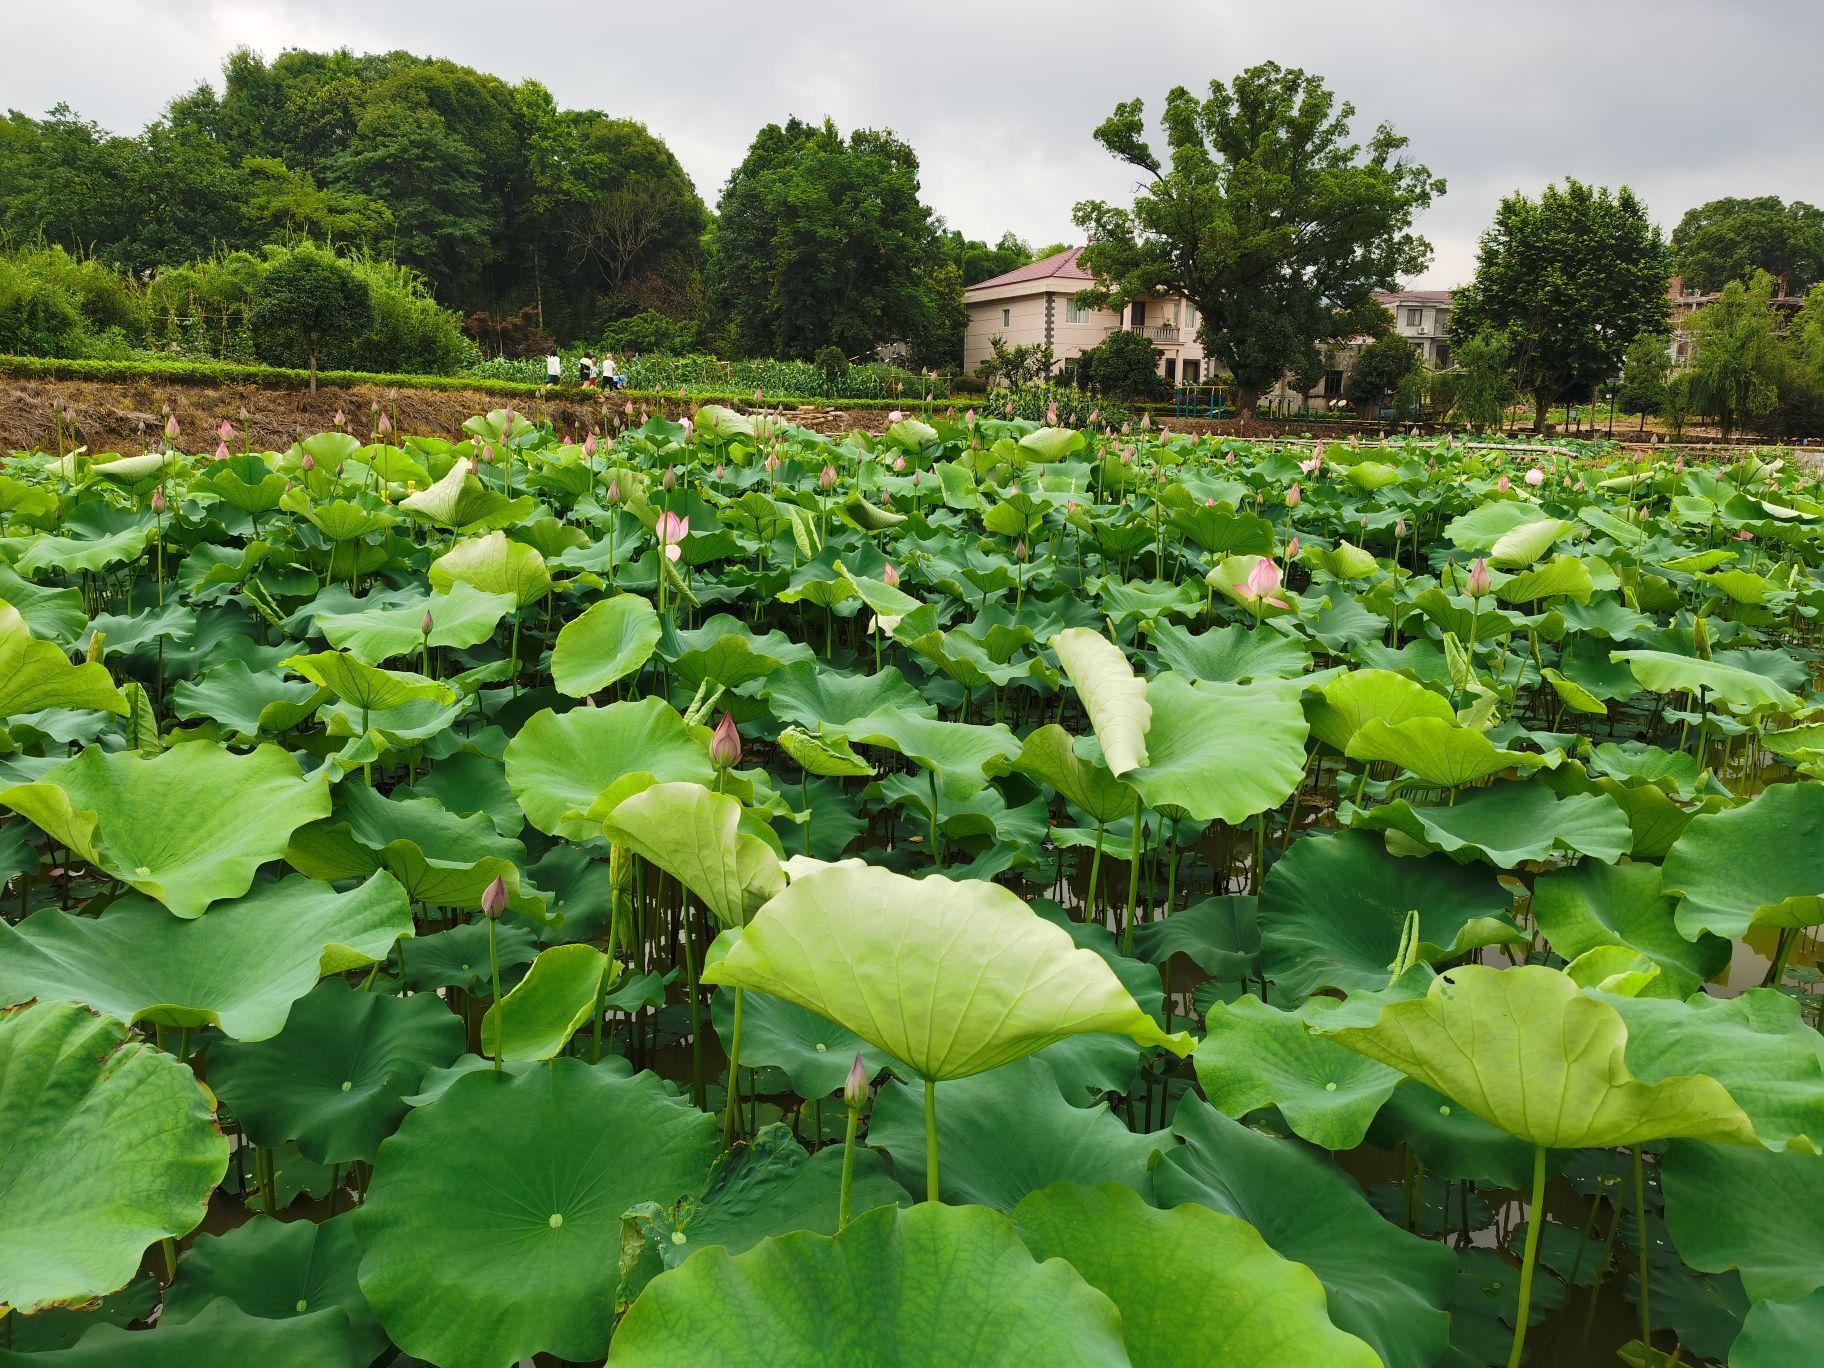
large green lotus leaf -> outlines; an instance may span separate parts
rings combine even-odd
[[[211,903],[246,893],[260,865],[281,857],[295,828],[329,815],[330,798],[325,777],[302,778],[296,758],[274,745],[238,755],[206,743],[187,743],[152,756],[90,748],[31,783],[0,790],[0,800],[108,874],[157,899],[178,917],[201,917]]]
[[[953,801],[964,802],[987,786],[989,779],[985,767],[994,764],[998,772],[1019,754],[1020,744],[1007,727],[999,724],[988,726],[943,721],[914,714],[893,712],[877,713],[830,728],[854,744],[878,745],[891,749],[927,769],[936,771],[945,796]]]
[[[839,727],[863,717],[901,712],[931,716],[936,708],[892,666],[875,675],[848,675],[831,670],[814,661],[795,661],[766,677],[765,694],[773,715],[781,721],[814,730],[822,726]]]
[[[893,1066],[911,1076],[911,1070],[857,1034],[792,1001],[765,993],[745,994],[741,1040],[741,1063],[744,1067],[781,1069],[799,1096],[808,1099],[827,1098],[841,1088],[858,1053],[870,1078]],[[733,990],[717,990],[711,1004],[713,1027],[726,1048],[733,1039]]]
[[[851,777],[872,777],[875,771],[872,764],[855,753],[846,739],[834,735],[827,738],[810,733],[796,726],[786,726],[776,739],[779,746],[806,774],[830,778]]]
[[[800,1232],[764,1242],[737,1256],[715,1248],[654,1279],[630,1308],[615,1335],[614,1362],[631,1368],[739,1367],[845,1368],[903,1362],[969,1364],[1037,1362],[1064,1368],[1127,1364],[1116,1307],[1060,1259],[1041,1263],[1024,1247],[1007,1217],[985,1209],[929,1203],[910,1208],[882,1207],[863,1213],[835,1238]]]
[[[1167,666],[1178,673],[1209,682],[1237,682],[1294,678],[1308,671],[1311,661],[1308,648],[1297,639],[1272,631],[1254,631],[1238,624],[1215,628],[1195,636],[1176,623],[1158,623],[1150,635],[1150,643]]]
[[[1077,739],[1057,724],[1047,724],[1029,733],[1011,767],[1044,783],[1101,823],[1133,815],[1136,798],[1133,788],[1113,775],[1107,766],[1077,755]]]
[[[1145,961],[1163,967],[1172,955],[1183,955],[1211,977],[1229,984],[1260,976],[1260,937],[1258,923],[1258,899],[1250,895],[1217,895],[1175,911],[1163,919],[1135,927],[1133,939],[1134,952]]]
[[[345,611],[318,612],[314,624],[332,646],[371,666],[418,651],[424,647],[465,649],[490,639],[501,620],[515,609],[517,603],[511,595],[482,592],[466,582],[455,581],[445,593],[409,596],[391,606],[369,605],[350,597]],[[428,612],[434,624],[428,638],[423,631],[423,619]]]
[[[1562,597],[1581,603],[1587,603],[1596,590],[1589,571],[1581,558],[1573,555],[1558,555],[1544,565],[1525,570],[1496,585],[1496,593],[1503,601],[1511,603],[1531,603],[1543,598]]]
[[[1345,820],[1354,829],[1398,833],[1416,848],[1444,852],[1458,859],[1478,858],[1498,868],[1512,869],[1527,861],[1545,861],[1560,849],[1611,863],[1627,853],[1633,840],[1626,815],[1617,803],[1603,794],[1585,794],[1560,797],[1549,787],[1538,781],[1498,783],[1468,792],[1451,805],[1413,805],[1402,799],[1367,809],[1354,809]]]
[[[0,598],[20,614],[35,637],[54,641],[67,647],[74,646],[89,624],[89,617],[80,589],[41,586],[22,578],[0,556]]]
[[[1759,674],[1736,666],[1662,651],[1630,650],[1611,652],[1611,661],[1626,662],[1643,688],[1662,694],[1683,692],[1721,702],[1741,710],[1767,710],[1784,714],[1798,709],[1800,701],[1786,689]]]
[[[1345,751],[1352,737],[1366,722],[1376,719],[1392,724],[1416,717],[1434,717],[1451,723],[1456,717],[1447,698],[1402,675],[1386,669],[1353,670],[1329,681],[1305,709],[1313,735],[1340,752]]]
[[[215,1299],[224,1297],[248,1314],[282,1321],[336,1307],[348,1315],[356,1362],[368,1363],[386,1348],[385,1336],[357,1284],[355,1274],[357,1255],[350,1212],[316,1225],[306,1220],[283,1222],[260,1216],[225,1234],[201,1236],[184,1255],[175,1281],[166,1292],[161,1327],[196,1319]]]
[[[1686,1075],[1706,1075],[1721,1084],[1749,1118],[1760,1141],[1771,1148],[1788,1147],[1824,1153],[1824,1037],[1804,1023],[1796,1000],[1772,989],[1753,989],[1730,1000],[1699,994],[1686,1001],[1639,997],[1601,996],[1623,1019],[1628,1033],[1626,1065],[1635,1076],[1647,1082]]]
[[[585,696],[639,670],[651,656],[660,638],[660,619],[649,601],[638,595],[622,594],[598,601],[562,627],[552,649],[550,663],[553,682],[558,691],[575,698]]]
[[[456,692],[440,682],[412,672],[383,670],[368,664],[345,652],[327,651],[305,656],[294,656],[283,662],[286,668],[334,694],[338,699],[364,712],[394,709],[414,702],[427,701],[446,706],[456,701]]]
[[[412,989],[421,993],[451,986],[484,998],[490,990],[489,926],[485,918],[458,923],[450,929],[414,939],[405,954],[407,979]],[[536,954],[535,936],[530,928],[515,921],[496,923],[495,957],[502,972],[531,963]]]
[[[766,842],[741,830],[742,806],[737,800],[694,783],[660,783],[618,803],[604,820],[604,832],[611,843],[623,844],[678,880],[702,901],[724,927],[740,926],[786,886],[780,859]]]
[[[1489,549],[1488,559],[1493,566],[1504,569],[1516,569],[1531,565],[1547,552],[1555,542],[1574,529],[1574,525],[1561,519],[1544,518],[1514,527],[1502,533]]]
[[[828,1016],[931,1079],[956,1079],[989,1070],[1081,1032],[1117,1032],[1144,1046],[1165,1045],[1184,1055],[1191,1047],[1185,1033],[1168,1034],[1139,1006],[1100,956],[1075,947],[1068,934],[1038,916],[1012,892],[987,882],[907,878],[883,869],[837,865],[798,879],[759,911],[721,962],[705,970],[705,981],[773,993]]]
[[[1403,1144],[1409,1145],[1429,1174],[1452,1179],[1469,1178],[1494,1186],[1523,1191],[1531,1182],[1534,1148],[1422,1084],[1408,1078],[1397,1088],[1369,1127],[1369,1142],[1390,1152]]]
[[[1770,1151],[1758,1148],[1683,1141],[1667,1146],[1660,1174],[1667,1230],[1681,1258],[1692,1268],[1712,1274],[1738,1268],[1750,1300],[1794,1301],[1824,1287],[1824,1223],[1815,1218],[1824,1207],[1824,1157],[1796,1150]]]
[[[1063,1182],[1027,1196],[1011,1214],[1022,1240],[1038,1259],[1062,1258],[1120,1309],[1124,1344],[1135,1368],[1171,1368],[1189,1361],[1232,1368],[1299,1368],[1318,1363],[1379,1368],[1382,1360],[1365,1342],[1336,1328],[1328,1318],[1324,1288],[1309,1268],[1278,1255],[1251,1225],[1232,1215],[1189,1203],[1164,1210],[1148,1206],[1133,1189],[1112,1183],[1091,1187]]]
[[[804,1230],[827,1236],[836,1234],[844,1154],[841,1146],[827,1146],[810,1155],[783,1123],[764,1126],[752,1140],[718,1157],[704,1191],[668,1210],[654,1206],[640,1214],[640,1223],[653,1239],[664,1268],[675,1268],[702,1250],[716,1246],[736,1255],[771,1237]],[[908,1194],[887,1172],[882,1156],[864,1145],[855,1150],[850,1213],[860,1213],[877,1207],[909,1204]]]
[[[1148,764],[1126,776],[1151,807],[1175,806],[1197,820],[1217,819],[1233,825],[1278,806],[1297,788],[1304,776],[1308,728],[1295,684],[1202,684],[1166,672],[1149,683],[1147,696],[1154,715],[1147,738]]]
[[[542,1351],[575,1362],[601,1359],[611,1339],[623,1213],[640,1202],[671,1203],[701,1188],[716,1146],[716,1119],[681,1100],[670,1086],[649,1072],[629,1077],[564,1057],[517,1075],[481,1068],[456,1080],[439,1099],[410,1113],[383,1146],[366,1202],[355,1215],[360,1286],[392,1339],[405,1353],[450,1368],[499,1368]]]
[[[524,977],[485,1013],[481,1027],[482,1052],[511,1062],[543,1061],[560,1053],[596,1009],[603,979],[613,962],[594,946],[579,943],[553,946],[541,951]]]
[[[1756,927],[1800,928],[1824,922],[1824,783],[1798,782],[1771,785],[1744,806],[1700,815],[1693,819],[1665,857],[1663,883],[1666,893],[1682,897],[1676,916],[1678,932],[1690,938],[1706,931],[1734,940]]]
[[[441,479],[400,501],[398,508],[420,515],[432,524],[451,530],[481,530],[490,526],[501,527],[529,520],[537,504],[529,497],[513,499],[483,484],[464,462],[457,461]]]
[[[1033,1058],[1016,1062],[990,1072],[937,1087],[940,1191],[943,1200],[1011,1210],[1025,1195],[1059,1181],[1099,1182],[1114,1179],[1140,1188],[1155,1156],[1171,1142],[1162,1134],[1135,1134],[1102,1103],[1078,1107],[1061,1092],[1056,1074],[1046,1060]],[[899,1179],[913,1191],[923,1191],[926,1178],[925,1123],[923,1089],[895,1081],[885,1084],[875,1099],[868,1141],[890,1153]]]
[[[298,725],[330,695],[313,684],[285,679],[274,672],[253,670],[242,660],[228,660],[212,666],[199,678],[181,680],[170,693],[171,707],[176,716],[210,719],[246,737],[274,735]]]
[[[1675,900],[1662,892],[1660,867],[1649,863],[1610,864],[1583,862],[1574,867],[1544,875],[1535,880],[1530,911],[1555,952],[1568,961],[1604,946],[1622,946],[1648,957],[1687,994],[1723,970],[1731,960],[1730,942],[1705,932],[1694,942],[1680,935],[1675,924]]]
[[[1154,1200],[1167,1208],[1190,1202],[1237,1217],[1253,1226],[1281,1257],[1309,1267],[1325,1289],[1329,1319],[1336,1327],[1365,1341],[1388,1365],[1431,1365],[1446,1348],[1450,1319],[1444,1308],[1455,1263],[1445,1247],[1413,1235],[1385,1220],[1370,1206],[1359,1185],[1330,1161],[1293,1140],[1277,1140],[1251,1129],[1188,1097],[1175,1114],[1172,1131],[1186,1143],[1168,1148],[1151,1175]]]
[[[1539,754],[1498,749],[1484,734],[1466,725],[1434,717],[1416,717],[1392,726],[1376,718],[1365,722],[1349,741],[1346,754],[1358,760],[1391,762],[1410,772],[1421,782],[1431,787],[1456,789],[1510,769],[1534,769],[1546,762]]]
[[[1628,1027],[1614,1006],[1587,995],[1567,975],[1539,964],[1503,969],[1468,964],[1439,975],[1424,998],[1387,1004],[1374,1025],[1332,1027],[1320,1019],[1313,1027],[1450,1097],[1483,1119],[1532,1144],[1552,1148],[1612,1147],[1683,1136],[1747,1143],[1755,1139],[1751,1121],[1717,1080],[1700,1076],[1668,1076],[1649,1083],[1634,1077],[1625,1060]]]
[[[429,565],[428,580],[434,590],[447,593],[459,581],[485,593],[511,595],[520,608],[543,598],[553,585],[544,558],[533,547],[511,540],[500,530],[483,536],[464,540]]]
[[[264,886],[198,920],[176,920],[150,898],[134,894],[113,904],[100,917],[72,916],[54,908],[43,909],[15,927],[0,923],[0,1003],[59,998],[78,1001],[124,1020],[184,1028],[215,1026],[235,1040],[260,1041],[281,1031],[292,1004],[311,990],[322,974],[340,972],[385,958],[398,937],[412,934],[411,910],[401,887],[385,874],[377,874],[346,893],[295,875]]]
[[[192,1368],[215,1364],[257,1364],[264,1368],[360,1368],[347,1312],[335,1306],[281,1320],[245,1313],[223,1296],[186,1321],[161,1317],[158,1327],[149,1331],[129,1331],[111,1323],[96,1326],[70,1347],[30,1354],[0,1350],[0,1364],[8,1368],[120,1368]]]
[[[693,687],[706,681],[733,689],[757,679],[762,679],[794,661],[812,662],[816,657],[809,647],[776,630],[757,635],[745,621],[727,614],[718,614],[694,629],[679,631],[668,621],[663,627],[658,653],[672,663],[672,674]],[[847,581],[839,581],[847,593]]]
[[[44,570],[56,570],[68,575],[99,572],[114,564],[137,560],[143,555],[155,528],[149,518],[144,524],[97,536],[68,536],[37,534],[26,541],[24,549],[13,561],[13,568],[19,575],[29,578]]]
[[[358,991],[339,979],[328,979],[294,1006],[282,1032],[260,1043],[219,1042],[209,1049],[209,1082],[255,1144],[272,1149],[294,1140],[304,1157],[319,1164],[373,1161],[381,1141],[408,1110],[403,1098],[416,1092],[429,1068],[450,1064],[463,1052],[465,1034],[460,1020],[436,994],[395,997]]]
[[[1198,1078],[1210,1103],[1226,1114],[1239,1119],[1260,1108],[1276,1105],[1295,1134],[1328,1150],[1349,1150],[1360,1144],[1371,1121],[1403,1078],[1398,1071],[1309,1031],[1306,1021],[1336,1000],[1314,997],[1292,1012],[1282,1012],[1248,995],[1231,1003],[1213,1002],[1206,1016],[1206,1035],[1197,1048],[1195,1062]]]
[[[585,815],[606,791],[638,774],[660,782],[694,782],[709,786],[715,782],[714,769],[704,742],[690,732],[675,709],[657,697],[613,703],[601,708],[578,707],[561,714],[545,709],[528,720],[505,750],[506,779],[523,811],[538,830],[580,841],[602,833],[599,820],[592,822]],[[638,782],[629,792],[646,785]]]
[[[1480,947],[1526,940],[1508,915],[1513,901],[1491,870],[1455,863],[1443,857],[1397,858],[1386,853],[1377,837],[1345,830],[1334,835],[1303,837],[1270,869],[1261,894],[1259,920],[1264,970],[1281,996],[1299,1001],[1326,988],[1353,993],[1385,987],[1400,949],[1408,912],[1419,913],[1419,956],[1434,964]]]
[[[1728,1351],[1730,1368],[1791,1368],[1812,1358],[1824,1337],[1824,1288],[1794,1301],[1761,1301],[1751,1306],[1738,1337]]]
[[[130,1037],[126,1025],[70,1002],[50,1001],[0,1013],[0,1232],[0,1306],[28,1314],[39,1307],[80,1302],[115,1291],[130,1282],[148,1245],[166,1237],[181,1237],[202,1221],[210,1193],[227,1171],[228,1142],[214,1124],[211,1103],[188,1066]]]
[[[1148,763],[1146,736],[1152,719],[1145,681],[1136,676],[1120,648],[1098,633],[1086,628],[1069,628],[1054,635],[1050,644],[1077,692],[1098,739],[1107,768],[1118,777]]]
[[[95,709],[124,716],[128,707],[102,663],[73,664],[63,650],[51,641],[34,640],[24,618],[12,605],[0,600],[0,718],[35,712],[47,708]]]

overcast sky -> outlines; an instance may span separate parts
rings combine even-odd
[[[1437,251],[1432,269],[1409,285],[1452,286],[1472,274],[1476,239],[1501,196],[1566,176],[1634,186],[1668,232],[1687,208],[1720,195],[1769,194],[1824,203],[1824,110],[1813,65],[1824,44],[1824,3],[1814,0],[1533,0],[1523,5],[1427,0],[1239,4],[1229,0],[1049,0],[1041,5],[942,0],[888,7],[857,0],[692,0],[688,3],[569,0],[83,0],[69,4],[0,0],[7,58],[0,102],[37,116],[60,100],[114,131],[136,131],[179,91],[219,77],[227,52],[243,44],[270,58],[288,47],[407,51],[450,58],[514,81],[536,77],[564,104],[640,119],[669,143],[711,206],[759,126],[791,115],[893,129],[918,151],[927,201],[953,226],[990,241],[1008,228],[1035,243],[1073,239],[1070,208],[1079,198],[1125,198],[1134,180],[1093,142],[1090,132],[1120,99],[1142,96],[1152,113],[1174,83],[1196,88],[1268,58],[1317,72],[1356,107],[1364,131],[1383,119],[1411,139],[1411,153],[1450,183],[1420,224]]]

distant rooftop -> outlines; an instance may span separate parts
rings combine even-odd
[[[1376,292],[1375,299],[1387,307],[1403,304],[1427,304],[1447,306],[1453,302],[1454,290],[1401,290],[1388,292]]]
[[[1078,264],[1078,257],[1083,249],[1078,246],[1017,268],[967,287],[967,291],[1054,278],[1073,281],[1088,281],[1094,278]]]

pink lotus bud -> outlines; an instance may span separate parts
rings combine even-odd
[[[316,464],[313,457],[307,452],[303,455],[301,463],[301,469],[306,473],[314,471]]]
[[[776,473],[780,466],[780,462],[776,453],[769,452],[763,463],[763,468],[770,474]]]
[[[724,711],[720,722],[715,729],[710,746],[710,753],[713,762],[720,767],[729,768],[739,763],[742,755],[742,749],[739,734],[730,714]]]
[[[174,412],[167,417],[164,429],[165,437],[169,440],[174,440],[179,436],[180,428],[176,417]]]
[[[1297,558],[1302,548],[1302,543],[1299,537],[1293,536],[1287,544],[1285,558],[1289,562]]]
[[[1534,467],[1526,471],[1524,478],[1527,485],[1534,488],[1540,487],[1544,482],[1544,473],[1540,468]]]
[[[1473,565],[1467,579],[1466,590],[1469,596],[1478,598],[1487,594],[1491,588],[1491,578],[1486,558],[1478,558]]]
[[[862,1054],[857,1052],[843,1088],[843,1098],[845,1106],[852,1111],[859,1110],[867,1101],[869,1080],[865,1067]]]
[[[1016,559],[1023,562],[1027,559],[1028,552],[1026,544],[1023,538],[1017,540],[1014,550]]]
[[[912,488],[917,489],[918,487],[918,471],[912,471]]]
[[[754,392],[753,400],[757,404],[762,401],[763,392],[761,388],[757,387]]]
[[[590,432],[586,437],[583,446],[583,451],[586,456],[592,457],[597,452],[597,447],[596,438],[594,432]]]
[[[1205,507],[1214,507],[1216,503],[1215,499],[1212,497],[1206,497],[1204,504]]]
[[[622,496],[617,477],[611,480],[606,492],[606,499],[610,506],[618,505],[621,501]]]
[[[1500,479],[1495,481],[1495,488],[1499,490],[1504,494],[1514,487],[1514,482],[1507,478],[1507,472],[1503,471]]]
[[[346,414],[339,407],[334,416],[334,426],[338,428],[344,427],[347,421]]]
[[[1264,555],[1257,559],[1246,581],[1244,591],[1246,597],[1284,608],[1290,606],[1275,595],[1283,582],[1283,573],[1277,563]]]
[[[827,491],[833,488],[837,482],[837,473],[833,465],[826,463],[819,476],[819,485],[821,489]]]
[[[972,407],[966,410],[965,417],[965,423],[971,425],[975,424],[976,418],[976,412]]]
[[[891,410],[888,415],[888,420],[889,424],[895,424],[902,421],[904,416],[902,412],[898,410]]]
[[[155,515],[161,515],[166,511],[167,503],[162,486],[153,489],[150,500],[150,506]]]
[[[903,473],[907,466],[907,462],[904,455],[898,455],[891,466],[895,473]]]
[[[674,467],[668,465],[663,474],[661,482],[662,489],[667,493],[675,491],[677,484],[677,476]]]
[[[1055,400],[1048,404],[1045,417],[1046,424],[1049,426],[1055,426],[1058,418],[1058,407]]]
[[[1302,492],[1299,484],[1295,481],[1289,488],[1286,495],[1286,503],[1288,507],[1297,507],[1302,499]]]
[[[681,424],[683,431],[683,438],[685,442],[690,441],[694,430],[694,426],[693,421],[688,417],[681,419]]]
[[[427,609],[424,614],[421,621],[421,633],[424,637],[428,637],[434,629],[434,621],[433,614]]]
[[[215,460],[227,460],[230,456],[230,452],[225,441],[220,441],[213,454]]]
[[[393,424],[388,413],[382,411],[379,415],[377,422],[377,430],[380,435],[385,436],[390,435],[393,430]]]
[[[1095,424],[1099,419],[1099,407],[1094,407],[1090,412],[1087,419],[1087,423],[1091,425]]]
[[[1401,518],[1396,521],[1395,527],[1396,537],[1403,538],[1406,536],[1408,529],[1405,519]]]
[[[502,876],[497,875],[487,887],[481,899],[481,910],[489,919],[498,920],[508,907],[509,892]]]
[[[725,477],[725,465],[719,461],[714,469],[714,478],[720,483]]]
[[[889,587],[898,587],[901,577],[893,564],[889,563],[883,568],[882,579]]]
[[[224,418],[218,426],[218,436],[224,442],[232,438],[235,434],[232,424],[228,419]]]
[[[491,444],[484,445],[480,454],[480,458],[481,462],[489,464],[495,463],[496,455],[494,449]]]

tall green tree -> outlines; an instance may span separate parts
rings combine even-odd
[[[1359,409],[1376,409],[1390,395],[1398,391],[1401,385],[1421,364],[1411,343],[1389,328],[1362,349],[1350,371],[1344,386],[1344,397]]]
[[[1646,415],[1662,411],[1667,397],[1667,382],[1673,367],[1666,334],[1658,330],[1640,333],[1630,344],[1624,356],[1616,398],[1617,405],[1622,411],[1640,415],[1639,431],[1643,433]]]
[[[1561,399],[1580,399],[1617,373],[1626,345],[1644,331],[1666,326],[1669,254],[1643,203],[1625,185],[1615,192],[1568,179],[1563,188],[1549,185],[1536,201],[1518,193],[1503,200],[1481,240],[1473,284],[1455,295],[1451,331],[1461,337],[1488,330],[1507,334],[1516,384],[1535,403],[1535,430],[1543,430],[1547,408]]]
[[[1725,439],[1755,419],[1775,410],[1787,359],[1778,333],[1780,324],[1771,303],[1777,282],[1768,272],[1757,272],[1751,282],[1731,281],[1723,288],[1717,300],[1694,313],[1688,322],[1693,351],[1690,373],[1690,397],[1696,413],[1716,420]]]
[[[911,148],[886,130],[859,129],[845,138],[831,121],[815,124],[794,119],[762,128],[724,189],[710,241],[708,284],[737,349],[748,354],[808,359],[827,344],[850,356],[865,355],[884,343],[915,340],[933,328],[929,278],[941,262],[935,222],[919,196],[918,159]]]
[[[311,391],[315,392],[318,367],[326,354],[335,360],[374,320],[370,286],[353,269],[330,253],[307,243],[277,254],[255,291],[249,317],[258,354],[267,363],[286,366],[309,365]]]
[[[1241,72],[1232,82],[1212,81],[1206,100],[1179,86],[1167,94],[1163,116],[1167,161],[1145,143],[1142,101],[1122,102],[1094,135],[1111,154],[1151,177],[1128,210],[1093,200],[1076,205],[1074,220],[1090,237],[1081,261],[1098,283],[1086,296],[1112,308],[1157,293],[1181,295],[1197,307],[1202,348],[1234,376],[1239,410],[1251,412],[1257,394],[1287,374],[1312,371],[1321,345],[1368,331],[1380,309],[1372,295],[1429,264],[1431,246],[1413,230],[1414,216],[1445,190],[1444,182],[1405,155],[1407,140],[1382,123],[1360,144],[1350,130],[1356,109],[1338,99],[1317,76],[1269,62]]]
[[[1458,419],[1478,429],[1494,427],[1501,422],[1514,398],[1515,386],[1510,366],[1513,347],[1506,333],[1485,330],[1460,342],[1455,348],[1452,367],[1441,375],[1441,388],[1448,397],[1450,409]]]
[[[1748,198],[1720,198],[1687,211],[1671,235],[1674,265],[1688,286],[1704,291],[1719,291],[1731,280],[1749,280],[1756,271],[1764,271],[1776,278],[1780,295],[1802,295],[1824,277],[1824,210],[1799,200],[1788,204],[1773,195]]]

